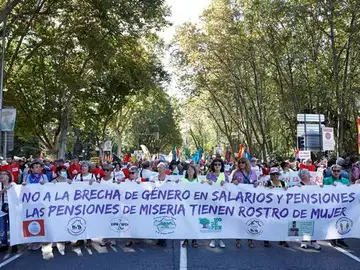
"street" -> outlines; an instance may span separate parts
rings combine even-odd
[[[268,270],[289,269],[302,269],[331,270],[342,269],[353,270],[360,269],[360,240],[348,239],[347,242],[351,248],[347,251],[329,246],[328,242],[320,241],[322,247],[321,251],[301,249],[299,243],[291,242],[289,248],[280,247],[273,242],[271,248],[264,248],[262,242],[255,242],[256,248],[250,249],[247,245],[247,241],[242,241],[242,246],[239,250],[235,246],[235,240],[225,240],[226,248],[221,250],[218,246],[213,249],[208,246],[208,241],[199,241],[199,247],[195,249],[190,246],[185,250],[180,247],[180,241],[168,241],[167,248],[157,247],[153,241],[144,241],[129,248],[124,248],[124,241],[118,241],[118,245],[114,247],[101,247],[97,242],[93,242],[93,247],[89,249],[85,247],[73,249],[69,246],[66,247],[65,255],[61,255],[54,246],[53,251],[54,258],[49,260],[42,259],[42,251],[24,251],[22,255],[13,255],[9,257],[2,258],[3,262],[0,265],[1,270],[35,269],[40,270],[55,270],[112,269],[119,268],[123,270],[146,270],[159,269],[166,270],[170,269],[193,270],[221,269],[232,270],[264,269]]]

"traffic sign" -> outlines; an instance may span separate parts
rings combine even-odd
[[[323,146],[322,144],[323,151],[331,151],[335,150],[334,129],[333,131],[333,128],[325,127],[323,128],[322,129],[322,138]]]

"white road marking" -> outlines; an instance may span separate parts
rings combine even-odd
[[[360,258],[359,258],[352,254],[348,251],[342,248],[338,247],[332,247],[335,249],[347,256],[355,260],[355,261],[360,262]]]
[[[187,248],[182,248],[183,241],[180,241],[180,270],[187,270]]]
[[[6,265],[15,260],[24,254],[20,253],[18,254],[17,254],[9,258],[1,263],[0,264],[0,268],[4,267]]]

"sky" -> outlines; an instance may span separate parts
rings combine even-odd
[[[171,7],[172,14],[170,20],[173,24],[172,26],[165,29],[160,35],[168,45],[170,43],[175,33],[177,27],[181,26],[184,23],[189,21],[196,22],[206,7],[210,6],[211,0],[166,0],[167,5]],[[172,74],[172,81],[168,89],[168,93],[172,96],[176,96],[177,97],[181,96],[177,89],[176,77]],[[170,56],[167,52],[163,61],[164,65],[169,73],[173,73],[173,71],[170,66]]]

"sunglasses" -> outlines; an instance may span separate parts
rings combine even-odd
[[[340,173],[342,171],[338,170],[331,170],[334,172]]]
[[[215,163],[214,166],[221,166],[221,163]]]
[[[102,170],[105,172],[112,171],[110,169],[106,169]]]
[[[275,173],[271,173],[270,175],[276,176],[275,175],[277,176],[279,174]]]
[[[238,163],[240,164],[246,164],[246,162],[242,161],[240,162]]]
[[[129,172],[129,174],[136,174],[136,172]]]

